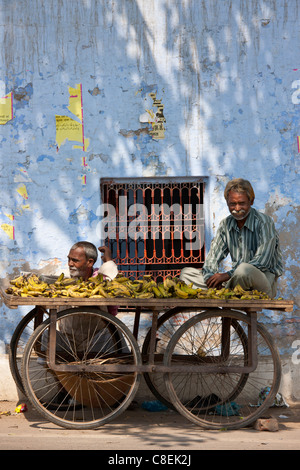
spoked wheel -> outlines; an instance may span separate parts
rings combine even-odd
[[[24,351],[27,343],[34,330],[48,317],[48,312],[42,307],[35,307],[24,317],[17,326],[11,339],[9,350],[9,364],[12,376],[17,386],[22,393],[25,394],[25,392],[22,381],[21,372],[21,364]]]
[[[166,366],[199,365],[199,372],[169,372],[165,374],[166,387],[169,393],[170,399],[178,411],[191,421],[205,428],[212,429],[218,429],[222,428],[235,429],[249,425],[260,416],[268,408],[272,405],[280,384],[281,368],[279,353],[274,345],[271,337],[262,325],[257,324],[257,348],[258,362],[255,370],[248,373],[239,372],[239,367],[247,366],[249,352],[247,336],[250,319],[245,313],[223,309],[202,313],[190,319],[178,330],[170,341],[165,354],[164,362]],[[214,372],[211,367],[209,372],[202,372],[200,368],[206,365],[222,367],[222,372]],[[264,401],[259,406],[259,394],[265,387],[269,387],[269,392]],[[225,370],[230,367],[236,371]]]
[[[169,310],[168,310],[158,318],[155,351],[155,364],[163,364],[163,356],[170,340],[178,329],[181,326],[188,320],[200,311],[186,310],[182,309],[182,307],[175,307]],[[158,400],[170,409],[175,409],[171,401],[170,401],[168,392],[165,384],[164,375],[162,372],[154,372],[148,373],[149,372],[143,374],[146,383],[153,394]],[[151,329],[147,334],[143,343],[142,350],[142,356],[147,363],[147,360],[150,348]]]
[[[48,420],[63,427],[70,429],[94,429],[110,421],[127,408],[136,393],[140,379],[140,373],[131,371],[125,372],[83,371],[84,367],[90,366],[127,364],[135,367],[141,364],[141,356],[135,339],[127,327],[117,318],[107,313],[91,308],[73,309],[63,311],[57,315],[56,330],[56,363],[61,365],[65,364],[78,365],[81,370],[71,372],[53,371],[48,364],[48,343],[50,323],[50,319],[46,320],[32,335],[25,348],[22,364],[22,377],[26,394],[38,411]]]

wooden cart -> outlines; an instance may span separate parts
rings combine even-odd
[[[20,323],[13,336],[10,347],[10,362],[13,375],[17,383],[37,410],[50,421],[69,429],[92,429],[111,421],[126,409],[136,394],[142,375],[156,398],[169,407],[175,409],[196,424],[209,429],[236,429],[248,425],[262,415],[267,408],[273,404],[280,385],[281,371],[280,356],[272,338],[263,325],[257,321],[257,314],[263,310],[293,311],[293,302],[282,300],[236,300],[168,298],[164,299],[108,298],[104,299],[76,298],[19,297],[6,294],[3,283],[0,292],[2,299],[9,308],[16,308],[22,305],[35,306]],[[118,305],[120,311],[131,312],[134,317],[133,332],[118,318],[106,312],[107,306]],[[141,345],[139,326],[140,315],[145,313],[151,315],[151,327]],[[23,350],[22,339],[31,324],[34,326]]]

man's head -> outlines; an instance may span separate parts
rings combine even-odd
[[[237,221],[245,220],[248,215],[253,204],[255,197],[254,191],[249,181],[239,178],[238,179],[234,179],[227,184],[224,193],[225,198],[230,212]]]
[[[98,255],[97,249],[93,244],[89,242],[83,241],[74,244],[71,248],[68,257],[68,264],[71,277],[82,277],[86,281],[92,274],[93,270],[93,266],[97,259]]]

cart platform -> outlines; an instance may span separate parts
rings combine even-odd
[[[145,298],[147,299],[118,297],[98,299],[90,298],[62,297],[58,297],[52,298],[40,296],[28,297],[21,297],[8,294],[5,291],[9,285],[9,281],[1,279],[0,282],[0,295],[6,306],[13,309],[19,306],[30,306],[37,305],[49,309],[77,307],[83,306],[88,307],[96,306],[100,308],[103,306],[116,306],[131,308],[145,307],[150,310],[162,310],[180,306],[188,308],[218,308],[241,309],[247,311],[254,311],[258,312],[264,309],[284,311],[289,312],[293,310],[293,301],[287,300],[277,300],[253,299],[249,300],[227,299],[206,299],[190,298],[186,299],[176,298]]]
[[[57,297],[53,298],[40,296],[21,297],[5,293],[9,281],[3,279],[0,283],[0,296],[7,307],[15,309],[21,306],[35,306],[17,326],[11,346],[14,370],[21,370],[19,377],[19,388],[24,385],[25,393],[41,414],[56,424],[71,429],[92,429],[104,424],[120,414],[131,402],[138,388],[142,374],[153,394],[168,407],[174,408],[194,423],[210,429],[235,429],[248,425],[260,416],[272,403],[280,385],[281,373],[280,357],[273,339],[264,326],[257,321],[257,314],[263,310],[290,312],[294,309],[291,300],[190,298],[139,298],[117,297],[105,298]],[[103,307],[118,306],[120,311],[132,312],[134,319],[133,333],[119,318],[105,312]],[[137,340],[141,313],[151,313],[151,326],[140,349]],[[34,323],[33,331],[23,349],[19,349],[21,334],[30,322]],[[262,390],[269,390],[264,402],[257,407],[255,401]],[[72,399],[66,401],[65,394]]]

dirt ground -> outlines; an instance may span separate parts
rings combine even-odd
[[[252,426],[238,430],[224,431],[217,431],[205,430],[187,420],[177,412],[169,410],[161,412],[150,412],[145,410],[138,404],[131,410],[126,410],[120,417],[96,430],[87,430],[77,431],[65,429],[47,421],[27,402],[28,411],[21,413],[14,412],[19,403],[4,401],[0,401],[0,450],[106,450],[105,458],[117,459],[115,452],[130,451],[133,456],[135,451],[142,451],[152,456],[158,451],[164,454],[179,454],[190,455],[192,459],[196,459],[195,451],[208,450],[300,450],[300,408],[289,407],[271,408],[269,413],[278,420],[279,430],[275,432],[255,430]]]

